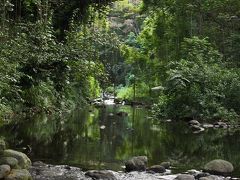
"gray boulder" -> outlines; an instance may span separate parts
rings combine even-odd
[[[93,171],[89,171],[85,173],[85,176],[91,177],[93,179],[110,180],[117,180],[113,173],[109,171],[105,170],[101,170],[97,171],[98,170],[91,170]]]
[[[179,175],[174,179],[179,180],[195,180],[194,176],[192,175],[184,174],[180,174],[182,175]]]
[[[152,166],[146,170],[148,171],[156,173],[162,173],[166,172],[166,170],[163,166],[159,165],[156,165]]]
[[[0,164],[7,164],[8,165],[12,168],[18,169],[18,160],[16,158],[12,157],[1,157],[0,160]]]
[[[12,169],[12,170],[9,175],[5,177],[5,180],[32,180],[31,174],[27,171],[29,170],[23,169]]]
[[[0,165],[0,179],[2,179],[8,175],[10,173],[11,169],[9,165]]]
[[[129,160],[125,163],[126,169],[127,172],[134,171],[145,171],[146,169],[147,162],[148,160],[146,156],[136,156],[138,157],[133,157],[133,158]]]
[[[219,175],[223,175],[230,174],[232,173],[234,169],[233,165],[229,162],[224,160],[218,159],[211,161],[204,166],[204,171],[214,174]]]
[[[31,160],[23,153],[16,151],[8,149],[9,150],[5,150],[3,154],[3,157],[13,157],[17,159],[18,161],[19,166],[23,169],[29,169],[29,168],[31,165]]]

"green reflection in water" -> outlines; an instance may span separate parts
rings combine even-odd
[[[100,109],[86,108],[82,110],[77,110],[70,114],[59,117],[47,116],[45,114],[37,115],[29,119],[20,120],[14,125],[9,125],[1,128],[1,135],[5,136],[11,147],[16,149],[20,149],[29,145],[32,147],[32,151],[29,155],[33,161],[37,160],[41,160],[47,163],[58,164],[65,164],[77,166],[86,169],[104,169],[121,170],[121,165],[123,165],[125,160],[136,155],[148,155],[150,164],[157,164],[163,161],[171,161],[176,168],[176,172],[194,168],[199,169],[207,162],[216,158],[220,158],[231,161],[236,168],[235,175],[240,176],[240,171],[239,167],[240,157],[239,153],[240,145],[239,131],[231,132],[227,130],[208,130],[201,134],[193,134],[184,122],[162,123],[147,118],[149,114],[147,110],[139,108],[132,108],[128,106],[109,106],[106,108]],[[119,111],[128,113],[128,116],[120,116],[116,115]]]

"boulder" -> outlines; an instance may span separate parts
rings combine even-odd
[[[174,179],[179,180],[195,180],[194,176],[192,175],[186,174],[183,174],[179,175]]]
[[[0,139],[0,154],[4,154],[3,153],[6,148],[6,144],[5,142],[1,137]]]
[[[93,179],[110,180],[117,180],[113,173],[109,171],[105,170],[101,170],[97,171],[98,170],[91,170],[93,171],[89,171],[85,173],[85,176],[91,177]]]
[[[159,165],[156,165],[152,166],[146,170],[148,171],[156,173],[162,173],[166,172],[166,170],[163,166]]]
[[[224,160],[218,159],[211,161],[204,166],[204,171],[214,174],[219,175],[226,175],[232,173],[234,169],[233,165],[229,162]]]
[[[27,171],[29,170],[23,169],[12,169],[12,170],[9,175],[5,177],[5,180],[32,180],[31,174]]]
[[[169,169],[171,165],[171,163],[169,162],[163,162],[159,165],[162,166],[166,169]]]
[[[0,179],[2,179],[8,175],[10,173],[11,169],[9,165],[0,165]]]
[[[133,157],[133,158],[129,160],[125,163],[126,169],[127,172],[134,171],[145,171],[146,169],[147,162],[148,160],[146,156],[136,156],[138,157]]]
[[[6,164],[10,166],[12,168],[13,168],[17,169],[18,167],[18,160],[16,158],[12,157],[1,157],[0,160],[0,164]]]
[[[24,153],[8,149],[9,150],[5,150],[3,154],[4,157],[13,157],[17,159],[18,161],[18,165],[23,169],[29,169],[29,168],[31,165],[31,161]]]

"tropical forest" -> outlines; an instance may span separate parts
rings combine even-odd
[[[160,180],[236,180],[240,178],[240,38],[240,0],[0,0],[0,180]]]

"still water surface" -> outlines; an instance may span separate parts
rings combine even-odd
[[[21,150],[25,147],[30,146],[33,150],[28,154],[33,161],[41,160],[46,163],[57,164],[66,164],[80,167],[84,169],[102,169],[121,170],[125,160],[133,156],[140,155],[146,155],[149,159],[149,165],[158,164],[163,161],[169,161],[173,164],[175,172],[181,172],[190,169],[200,169],[207,162],[213,159],[218,158],[228,160],[234,164],[235,168],[235,176],[240,176],[240,131],[231,132],[228,130],[216,130],[210,129],[200,134],[193,134],[186,124],[182,122],[161,123],[160,121],[149,119],[149,112],[143,108],[133,108],[129,106],[108,106],[107,108],[97,109],[90,107],[72,112],[71,114],[59,117],[42,114],[24,120],[20,120],[14,126],[10,125],[1,129],[0,134],[5,136],[11,148]],[[118,116],[116,112],[127,112],[129,116]]]

